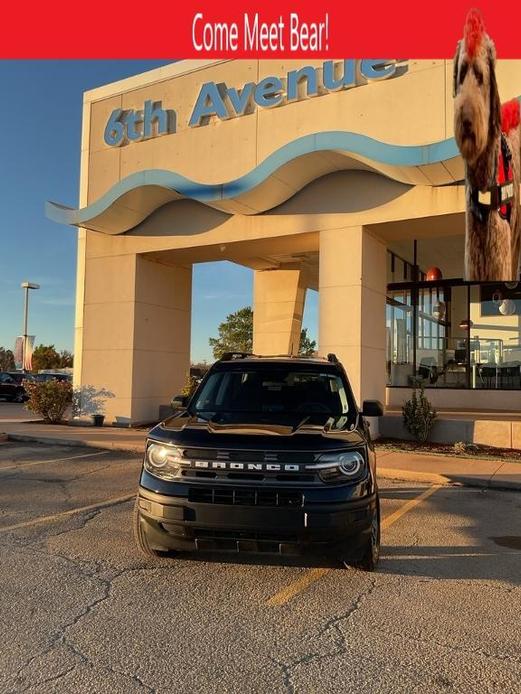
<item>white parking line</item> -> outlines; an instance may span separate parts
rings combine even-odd
[[[106,450],[104,451],[99,451],[95,453],[83,454],[61,458],[48,460],[43,460],[26,463],[23,463],[19,465],[12,465],[4,467],[0,467],[0,472],[8,470],[16,470],[24,468],[29,467],[40,465],[57,463],[62,462],[84,458],[88,458],[107,454],[112,451]]]
[[[135,497],[135,493],[128,495],[109,499],[105,501],[90,505],[71,509],[66,511],[47,516],[45,516],[7,526],[0,527],[0,533],[2,533],[46,522],[52,522],[71,515],[96,510],[123,503],[132,499]]]

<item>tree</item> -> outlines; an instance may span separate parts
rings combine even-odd
[[[73,354],[67,350],[63,350],[59,352],[60,358],[60,363],[58,368],[71,368],[73,365]]]
[[[57,368],[60,361],[60,356],[53,345],[45,345],[41,344],[34,348],[32,359],[32,364],[33,370],[37,371]]]
[[[246,352],[252,352],[253,336],[253,313],[251,307],[244,307],[236,312],[228,315],[225,321],[220,324],[218,328],[218,338],[210,338],[209,343],[212,348],[215,360],[221,358],[224,353],[233,351]]]
[[[303,328],[301,331],[300,341],[299,354],[305,356],[311,356],[316,350],[316,341],[309,338],[307,332],[307,328]]]
[[[10,371],[15,369],[15,365],[14,356],[12,351],[4,348],[5,347],[0,347],[0,371]]]
[[[60,353],[56,350],[54,345],[46,345],[40,344],[34,349],[32,359],[32,366],[34,371],[56,369],[71,367],[73,363],[73,355],[69,352],[63,349]]]
[[[215,359],[219,359],[225,352],[252,352],[253,344],[253,312],[251,307],[245,307],[232,314],[229,314],[224,322],[220,324],[218,330],[219,334],[219,338],[210,338],[209,343],[212,348]],[[301,332],[299,354],[307,356],[311,355],[316,349],[316,341],[309,338],[307,332],[307,328],[303,328]]]

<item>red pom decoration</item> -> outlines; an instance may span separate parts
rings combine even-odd
[[[501,126],[503,133],[508,134],[513,129],[517,128],[520,123],[520,103],[518,99],[514,99],[502,105],[501,112]]]
[[[429,281],[434,281],[441,280],[442,278],[442,274],[441,270],[437,267],[430,267],[427,271],[426,276],[426,280]]]
[[[485,29],[481,13],[476,9],[472,9],[468,12],[464,29],[464,36],[465,50],[470,59],[473,59],[481,45],[485,33]]]

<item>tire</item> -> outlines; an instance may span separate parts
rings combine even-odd
[[[163,557],[167,554],[167,550],[163,551],[160,551],[153,549],[149,546],[147,537],[143,530],[141,522],[141,516],[139,506],[139,498],[136,498],[134,506],[132,518],[133,532],[135,543],[142,555],[149,559]]]
[[[19,403],[23,403],[25,398],[25,394],[23,391],[19,391],[12,399],[12,402]]]
[[[380,538],[381,534],[380,525],[380,507],[379,498],[377,495],[377,505],[371,526],[371,536],[366,546],[360,559],[350,562],[344,562],[357,569],[368,572],[372,572],[376,570],[379,561],[380,553]]]

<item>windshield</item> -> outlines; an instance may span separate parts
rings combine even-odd
[[[189,408],[194,413],[203,412],[218,413],[282,413],[286,414],[297,413],[304,415],[321,414],[336,416],[347,415],[350,411],[350,400],[341,378],[336,374],[292,369],[256,370],[241,370],[217,371],[210,375]]]

